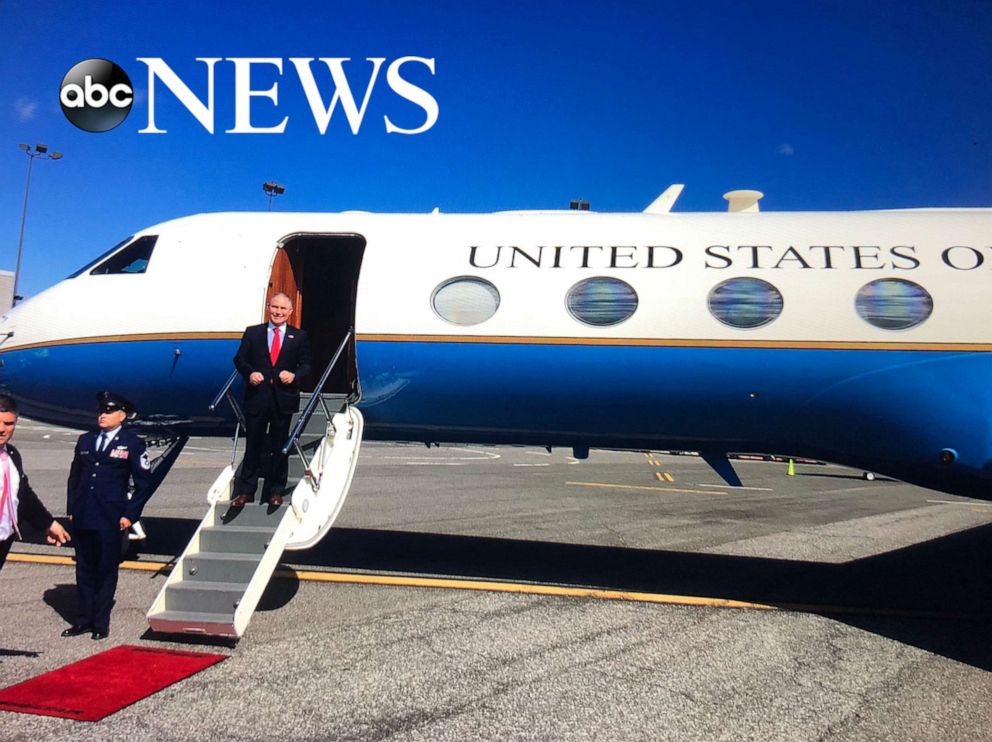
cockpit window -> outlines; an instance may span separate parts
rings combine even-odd
[[[133,239],[133,235],[121,240],[121,241],[70,275],[68,279],[74,278],[86,272],[122,247]]]
[[[157,236],[150,235],[139,238],[129,245],[102,262],[90,271],[90,275],[123,274],[136,274],[145,272],[157,240]]]

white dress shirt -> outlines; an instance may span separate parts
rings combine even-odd
[[[9,506],[4,508],[0,512],[0,541],[6,540],[15,534],[15,521],[11,517],[16,518],[18,503],[19,482],[20,478],[16,467],[5,445],[0,447],[7,455],[9,469],[10,487]],[[0,467],[0,490],[2,490],[3,484],[3,476],[2,467]],[[4,494],[0,491],[0,499]]]

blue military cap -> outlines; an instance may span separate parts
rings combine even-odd
[[[129,418],[137,412],[135,405],[127,399],[122,396],[110,391],[101,391],[96,396],[98,409],[102,412],[111,412],[121,410],[125,412]]]

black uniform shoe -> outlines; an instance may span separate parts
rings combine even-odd
[[[109,630],[93,630],[91,635],[91,639],[96,640],[101,640],[106,639],[109,634]]]
[[[64,630],[61,634],[62,637],[73,637],[92,631],[91,627],[79,624],[76,624]]]

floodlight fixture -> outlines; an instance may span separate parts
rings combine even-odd
[[[272,207],[272,201],[275,196],[282,195],[285,191],[285,187],[273,181],[268,181],[262,184],[263,191],[268,198],[268,211],[271,211]]]
[[[21,272],[20,268],[23,248],[23,242],[33,163],[36,158],[55,160],[61,159],[64,155],[59,152],[49,152],[49,148],[46,144],[37,143],[32,151],[29,145],[23,143],[18,145],[28,158],[28,166],[23,207],[14,278],[12,303],[15,304],[23,298],[18,293],[18,288]]]

